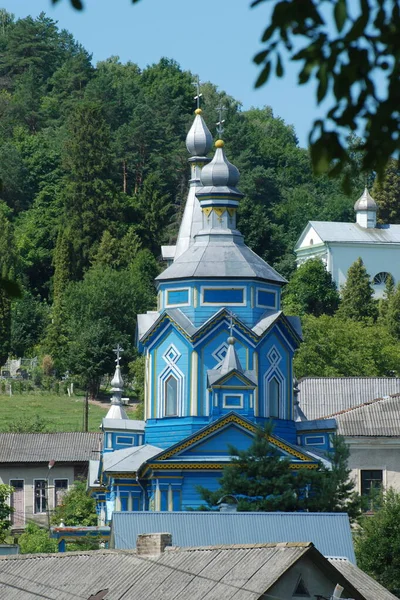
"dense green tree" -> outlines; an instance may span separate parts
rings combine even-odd
[[[61,521],[67,526],[97,526],[96,502],[89,494],[87,488],[86,481],[74,481],[73,486],[66,492],[62,499],[62,503],[56,507],[52,517],[52,521],[55,525],[59,525]]]
[[[400,171],[398,163],[394,160],[391,160],[388,164],[382,181],[376,181],[371,191],[372,196],[376,201],[378,205],[378,222],[385,224],[395,224],[400,223]]]
[[[311,315],[302,317],[302,323],[304,340],[295,356],[294,366],[297,377],[312,376],[326,377],[349,376],[391,376],[399,374],[400,356],[400,349],[397,341],[389,331],[382,325],[340,318],[336,315],[332,317],[327,315],[317,318]]]
[[[379,299],[378,304],[378,312],[379,322],[385,324],[385,321],[387,313],[389,302],[395,291],[395,286],[393,277],[389,273],[385,285],[385,289],[383,295],[383,297]]]
[[[330,274],[326,269],[321,260],[317,258],[308,260],[300,266],[293,275],[284,291],[284,307],[286,311],[292,314],[312,314],[317,317],[323,314],[332,315],[338,308],[340,299],[336,286]]]
[[[398,340],[400,340],[400,284],[398,284],[394,291],[388,296],[386,310],[382,319],[386,326],[389,332]]]
[[[361,258],[358,258],[350,267],[347,273],[346,283],[341,290],[341,304],[338,313],[341,317],[358,321],[364,321],[370,319],[374,320],[377,316],[377,304],[373,297],[374,293],[369,274],[368,274]]]
[[[15,264],[16,260],[15,256],[14,237],[11,224],[7,216],[9,212],[4,204],[0,203],[0,277],[4,282],[0,287],[0,365],[5,363],[9,355],[11,344],[11,298],[8,290],[4,283],[13,279],[15,272]]]
[[[4,484],[0,484],[0,542],[4,543],[6,537],[11,525],[10,516],[14,509],[10,506],[9,499],[11,494],[13,490],[12,486]]]
[[[21,554],[46,553],[53,553],[57,552],[57,540],[50,537],[49,531],[32,522],[31,522],[26,525],[24,532],[18,537],[18,543]]]
[[[49,315],[49,310],[48,305],[41,301],[40,298],[34,297],[29,291],[25,290],[21,298],[14,301],[11,308],[11,337],[10,350],[12,354],[18,357],[25,357],[32,356],[36,346],[40,341],[47,326]]]
[[[355,548],[358,566],[389,590],[400,598],[400,530],[399,526],[400,516],[400,494],[390,488],[383,496],[380,509],[377,510],[373,516],[369,515],[364,517],[360,522],[360,527],[355,537]]]
[[[336,440],[332,459],[332,469],[321,465],[318,470],[301,469],[295,472],[290,466],[290,459],[282,456],[280,452],[270,441],[273,426],[269,423],[265,429],[258,429],[255,437],[248,449],[242,451],[232,446],[229,451],[231,459],[223,471],[218,491],[211,491],[199,486],[200,494],[210,507],[217,506],[225,497],[228,502],[236,502],[238,511],[290,511],[309,510],[319,512],[339,512],[348,511],[352,519],[360,514],[361,502],[359,495],[354,491],[354,483],[349,478],[350,471],[347,465],[349,452],[342,437]]]

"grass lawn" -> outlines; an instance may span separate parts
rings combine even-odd
[[[20,421],[27,422],[40,420],[45,422],[46,426],[45,431],[82,431],[83,424],[84,400],[83,396],[71,396],[46,392],[37,392],[10,395],[0,394],[0,432],[9,431],[8,425]],[[98,431],[102,419],[108,411],[110,404],[104,403],[104,408],[96,404],[89,403],[89,431]],[[133,412],[129,411],[129,416],[133,416]]]

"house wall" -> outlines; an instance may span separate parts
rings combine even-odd
[[[358,491],[361,491],[361,470],[383,470],[383,484],[385,488],[393,487],[398,492],[400,492],[400,438],[376,438],[372,437],[358,438],[345,437],[350,449],[349,466],[351,470],[351,475],[356,483]]]
[[[16,465],[0,466],[0,483],[10,484],[10,480],[23,480],[24,484],[24,518],[23,520],[25,524],[32,520],[38,523],[47,525],[48,519],[47,511],[39,514],[34,512],[34,483],[35,479],[48,480],[48,507],[50,514],[54,511],[55,503],[54,480],[59,479],[68,479],[68,485],[71,486],[75,479],[74,469],[74,465],[56,465],[49,471],[47,464],[42,464],[38,466]]]
[[[335,587],[338,582],[336,579],[331,579],[324,573],[320,569],[310,558],[306,556],[297,561],[295,565],[285,573],[277,583],[268,589],[268,593],[267,597],[285,598],[287,600],[298,599],[307,596],[294,595],[299,579],[302,578],[309,594],[307,597],[313,598],[317,596],[321,596],[327,598],[331,598]],[[352,597],[349,591],[345,589],[341,597],[346,598]]]

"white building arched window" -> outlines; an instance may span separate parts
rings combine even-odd
[[[373,280],[373,284],[377,286],[381,286],[386,285],[391,276],[394,282],[394,279],[389,272],[380,272],[375,275]]]
[[[165,416],[178,416],[178,382],[174,375],[170,374],[164,383],[165,412]]]

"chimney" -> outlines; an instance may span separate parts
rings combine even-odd
[[[172,534],[168,533],[150,533],[148,534],[142,534],[138,535],[137,539],[136,548],[138,555],[148,555],[146,556],[154,555],[162,554],[167,546],[172,546]]]

